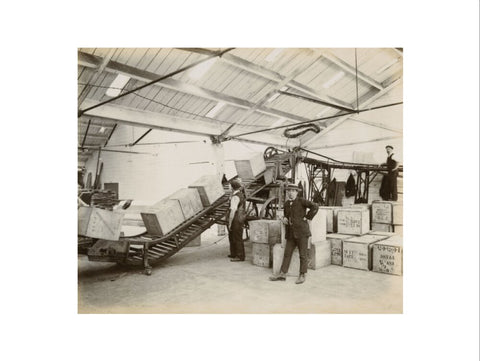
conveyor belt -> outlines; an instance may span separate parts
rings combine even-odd
[[[190,242],[200,235],[206,230],[210,228],[214,223],[225,224],[225,217],[229,204],[230,191],[227,188],[225,194],[211,205],[182,223],[167,234],[163,236],[159,237],[148,235],[136,237],[122,238],[121,241],[107,241],[101,240],[88,251],[89,260],[100,261],[111,261],[123,264],[132,265],[143,265],[147,274],[151,274],[151,266],[162,262],[175,254]],[[255,179],[241,179],[244,186],[247,198],[255,195],[268,185],[265,181],[264,174],[270,169],[258,175]],[[285,164],[280,164],[283,172],[290,168]]]

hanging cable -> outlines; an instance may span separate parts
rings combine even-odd
[[[285,129],[283,135],[288,138],[296,138],[310,131],[314,132],[315,133],[319,133],[320,129],[317,125],[313,124],[306,124],[297,126]],[[298,131],[298,130],[303,129],[302,131]]]
[[[86,112],[118,99],[132,93],[171,77],[177,74],[181,73],[209,60],[210,59],[216,57],[220,57],[226,53],[234,49],[235,48],[228,48],[228,49],[214,53],[201,60],[179,69],[157,79],[151,81],[147,83],[132,90],[126,92],[107,100],[82,110],[78,109],[78,118]]]
[[[232,124],[237,124],[237,122],[230,122],[222,120],[209,118],[205,117],[201,115],[177,108],[170,106],[166,104],[145,96],[136,93],[132,93],[132,95],[136,96],[154,103],[176,111],[191,115],[197,117],[210,121],[215,120],[215,121],[231,125]],[[266,125],[250,124],[247,126],[254,128],[260,128],[264,129],[269,127],[272,125]],[[106,86],[94,85],[90,85],[90,87],[95,88],[101,88],[110,89],[108,88],[117,89],[123,89],[121,88],[117,88]],[[78,85],[87,85],[89,84],[83,83],[78,83]],[[238,124],[241,127],[245,125]]]
[[[355,67],[356,85],[356,104],[357,104],[356,109],[358,112],[359,108],[359,100],[358,83],[358,73],[357,56],[357,48],[355,48]]]

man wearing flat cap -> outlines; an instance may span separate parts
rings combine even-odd
[[[308,261],[308,239],[311,235],[308,220],[312,220],[318,211],[318,205],[298,196],[299,187],[290,183],[287,187],[287,199],[284,205],[284,217],[283,222],[286,226],[286,245],[281,270],[279,275],[270,276],[270,281],[286,280],[286,275],[290,265],[292,253],[297,246],[299,250],[300,260],[300,265],[299,276],[295,283],[300,284],[304,282],[307,271]]]
[[[243,228],[245,221],[246,214],[245,213],[246,198],[242,190],[242,185],[240,181],[236,179],[230,181],[230,185],[232,190],[232,196],[231,196],[229,209],[226,217],[229,236],[230,250],[230,257],[232,262],[240,262],[245,260],[245,252],[243,240]]]
[[[387,167],[387,182],[386,199],[384,200],[396,201],[398,200],[397,185],[397,179],[399,171],[399,163],[393,157],[394,155],[393,150],[393,146],[389,145],[386,146],[387,158],[386,162],[381,165]]]

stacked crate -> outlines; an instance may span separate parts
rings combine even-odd
[[[343,208],[342,207],[336,206],[323,206],[318,208],[320,209],[318,210],[325,210],[326,212],[326,227],[327,233],[336,233],[337,231],[337,219],[338,211]]]
[[[327,210],[323,209],[319,209],[316,215],[309,223],[309,227],[311,232],[311,236],[309,241],[308,258],[308,268],[315,270],[331,264],[331,244],[329,240],[327,240]],[[273,247],[273,274],[279,274],[283,260],[285,249],[281,244],[275,244]],[[292,254],[288,275],[299,275],[300,260],[298,248],[295,248]]]
[[[343,208],[338,211],[337,220],[337,227],[338,233],[344,234],[355,235],[362,235],[368,233],[370,230],[370,217],[368,209],[360,208]]]
[[[378,272],[397,275],[403,275],[403,236],[396,235],[373,244],[373,271]]]
[[[331,264],[336,265],[343,266],[343,242],[346,240],[357,236],[342,234],[333,233],[327,235],[327,239],[330,243],[331,251]]]
[[[388,201],[373,201],[372,204],[372,231],[394,232],[403,235],[403,204],[398,202]]]
[[[331,245],[329,241],[311,242],[307,255],[307,268],[314,270],[327,266],[331,264]],[[273,246],[272,252],[273,258],[273,274],[278,274],[280,271],[284,256],[285,249],[279,242]],[[295,248],[292,255],[287,275],[291,276],[299,274],[300,266],[299,248]]]
[[[330,241],[327,240],[327,223],[328,211],[324,209],[319,209],[317,213],[309,223],[311,233],[309,253],[309,268],[313,269],[317,269],[331,264],[331,246]]]
[[[369,234],[358,237],[354,237],[343,241],[343,266],[346,267],[364,270],[372,270],[372,250],[375,243],[388,238],[388,236],[380,235]]]
[[[281,220],[256,220],[249,222],[250,239],[252,243],[252,263],[258,266],[270,268],[273,262],[273,246],[281,242]]]

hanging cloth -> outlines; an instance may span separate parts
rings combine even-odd
[[[346,185],[345,192],[346,197],[350,197],[355,196],[357,190],[356,188],[356,184],[355,179],[351,173],[350,176],[349,175]]]

